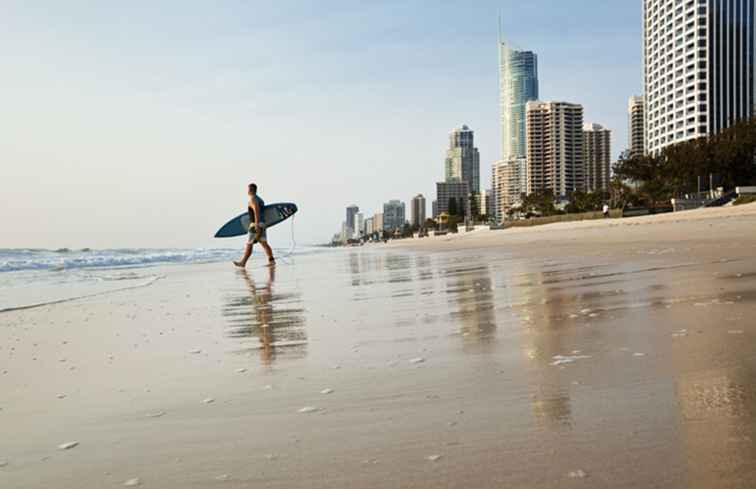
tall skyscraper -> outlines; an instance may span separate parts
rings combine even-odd
[[[741,119],[753,116],[756,99],[754,51],[754,0],[643,0],[643,39],[646,112],[645,137],[646,151],[655,154],[672,144],[719,132]]]
[[[385,230],[392,231],[396,229],[401,229],[405,222],[405,203],[397,200],[391,200],[383,205],[383,229]]]
[[[359,206],[353,205],[346,208],[346,226],[353,231],[355,230],[355,217],[359,211]]]
[[[422,227],[426,219],[426,198],[421,194],[419,194],[411,200],[411,225],[414,227]]]
[[[457,180],[466,182],[468,185],[469,192],[476,193],[480,192],[480,163],[478,150],[474,145],[474,133],[466,124],[460,128],[454,129],[449,136],[449,146],[445,163],[445,178],[447,182]]]
[[[583,140],[585,168],[585,180],[584,189],[589,192],[595,192],[608,191],[609,187],[611,162],[611,131],[598,124],[585,124],[583,131],[584,142]]]
[[[549,102],[531,101],[526,104],[527,164],[527,194],[550,189],[557,198],[566,198],[572,191],[584,189],[585,175],[583,140],[583,107],[578,104],[562,102]]]
[[[501,160],[507,160],[511,158],[524,158],[526,154],[526,102],[539,99],[538,66],[537,55],[530,51],[522,51],[513,49],[502,40],[500,34],[499,47],[499,75],[501,138]]]
[[[631,96],[628,102],[628,153],[630,157],[643,155],[645,150],[645,133],[644,124],[645,104],[643,96]]]

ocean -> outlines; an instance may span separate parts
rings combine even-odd
[[[36,249],[0,249],[0,311],[27,307],[130,288],[148,285],[161,277],[171,265],[187,265],[229,261],[240,258],[241,250],[237,248],[159,249],[138,248],[120,249],[72,249],[65,248],[56,250]],[[307,246],[288,249],[275,249],[275,253],[280,259],[318,252],[324,248]],[[263,259],[262,251],[258,247],[249,265],[253,265]]]

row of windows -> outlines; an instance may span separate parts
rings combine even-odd
[[[672,133],[650,141],[650,149],[655,150],[665,143],[671,143],[699,135],[703,135],[707,133],[707,126],[703,125],[696,127],[688,127],[687,130],[683,130]]]
[[[682,95],[682,87],[687,85],[686,95],[694,92],[696,87],[700,90],[706,90],[706,85],[707,73],[702,71],[697,73],[699,74],[692,73],[683,79],[678,80],[674,85],[670,83],[670,84],[658,90],[652,90],[648,97],[650,108],[655,108],[658,101],[664,101],[666,93],[666,100],[670,100],[674,91],[675,96]],[[694,84],[698,81],[697,85]]]
[[[648,59],[655,62],[658,61],[664,62],[665,60],[668,62],[675,58],[691,52],[696,48],[696,44],[700,48],[707,48],[707,39],[705,30],[702,34],[700,31],[696,33],[692,33],[684,39],[681,39],[674,43],[670,43],[666,45],[654,46],[646,49],[646,54]],[[696,43],[696,36],[698,36],[698,40]]]
[[[702,16],[688,21],[684,26],[680,23],[670,24],[662,28],[662,33],[654,33],[655,27],[645,32],[646,50],[651,52],[664,47],[665,42],[670,45],[674,42],[680,44],[685,40],[689,40],[696,35],[696,26],[698,26],[698,32],[700,35],[702,30],[705,36],[706,24],[706,17]],[[665,31],[670,33],[663,35]]]
[[[674,67],[678,67],[685,63],[696,59],[696,54],[702,59],[706,59],[706,40],[699,40],[699,43],[692,43],[684,48],[677,49],[674,53],[670,53],[665,56],[654,56],[646,58],[646,71],[649,76],[655,76],[662,75]],[[696,44],[699,50],[696,52]]]
[[[684,102],[680,101],[673,104],[671,103],[649,114],[649,122],[653,122],[659,120],[663,120],[674,112],[679,112],[682,110],[686,110],[690,113],[695,111],[696,105],[701,112],[707,112],[706,97],[699,97],[701,100],[696,101],[694,98],[690,98]]]
[[[682,79],[684,75],[689,75],[697,69],[700,70],[706,70],[707,66],[706,59],[688,62],[685,66],[681,66],[676,69],[670,67],[667,71],[666,76],[659,78],[660,74],[652,75],[647,78],[647,90],[651,91],[652,96],[655,90],[661,87],[663,93],[664,87],[665,89],[664,83],[668,83],[668,89],[672,90],[672,83],[677,78],[677,88],[683,84]]]
[[[657,3],[648,3],[645,12],[646,23],[651,24],[665,21],[669,21],[681,15],[685,12],[689,15],[697,13],[701,14],[706,12],[706,0],[698,0],[698,10],[693,10],[696,6],[695,0],[688,0],[684,6],[682,0],[677,0],[674,4],[670,3],[665,4]]]
[[[673,124],[681,125],[684,118],[687,124],[695,123],[697,117],[700,123],[707,123],[707,116],[704,109],[697,113],[695,107],[688,110],[681,110],[674,114],[674,117],[671,115],[654,122],[650,122],[649,125],[650,130],[654,130],[658,128],[658,130],[664,131],[665,127],[669,130],[673,129]]]

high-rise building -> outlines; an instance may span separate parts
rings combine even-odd
[[[405,223],[405,203],[398,200],[391,200],[383,205],[383,229],[385,230],[392,231],[396,229],[400,229]]]
[[[413,227],[422,227],[426,219],[426,199],[421,193],[411,199],[411,220],[410,222]]]
[[[346,208],[346,226],[354,232],[355,228],[355,217],[359,211],[359,207],[355,205],[352,205]]]
[[[457,214],[461,214],[466,217],[470,216],[470,192],[467,182],[463,181],[454,180],[446,182],[440,182],[436,183],[437,189],[436,210],[438,215],[445,213],[449,214],[450,206],[454,206]],[[452,199],[454,202],[452,205]]]
[[[435,219],[438,217],[438,204],[437,200],[434,199],[432,202],[432,218]]]
[[[585,171],[585,178],[584,189],[589,192],[604,191],[608,191],[609,187],[611,167],[611,131],[598,124],[585,124],[583,130],[584,142],[583,140]]]
[[[478,193],[480,188],[480,165],[478,149],[474,145],[474,132],[466,124],[460,128],[454,129],[449,136],[449,146],[445,163],[445,179],[447,182],[457,180],[467,182],[470,193]]]
[[[551,190],[556,198],[566,198],[572,191],[584,189],[585,175],[583,140],[583,107],[578,104],[563,102],[549,102],[531,101],[526,104],[527,162],[527,194],[539,191]]]
[[[499,43],[499,84],[501,141],[501,159],[506,160],[510,158],[524,158],[526,154],[526,102],[539,99],[538,66],[537,55],[530,51],[522,51],[513,49],[500,38]]]
[[[753,116],[756,99],[754,70],[756,66],[755,59],[754,0],[643,0],[643,32],[645,107],[645,148],[648,153],[657,154],[669,145],[710,134],[716,134],[741,119]]]
[[[372,217],[368,217],[370,218],[365,219],[364,230],[365,236],[368,237],[373,234],[374,230],[374,225],[373,227],[374,218]]]
[[[495,217],[495,206],[494,193],[493,189],[488,189],[484,191],[485,199],[485,215],[487,219],[491,219]]]
[[[354,239],[360,239],[364,232],[364,217],[362,213],[357,213],[355,218]]]
[[[373,231],[376,232],[380,233],[384,228],[384,224],[383,213],[375,213],[373,219]]]
[[[628,150],[631,157],[643,155],[645,151],[644,146],[645,136],[644,121],[645,107],[644,98],[641,96],[633,96],[629,98],[628,105]]]
[[[522,198],[522,194],[527,193],[527,159],[523,158],[511,158],[508,160],[504,160],[494,163],[493,168],[494,196],[493,215],[496,222],[501,222],[507,215],[507,211],[521,202]]]

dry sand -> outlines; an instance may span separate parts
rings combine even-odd
[[[162,488],[441,488],[753,488],[756,478],[756,205],[743,207],[616,221],[558,224],[537,228],[472,234],[321,253],[282,263],[273,274],[261,267],[243,274],[224,264],[165,267],[156,271],[165,277],[147,287],[0,315],[0,488],[101,488],[131,486]]]

